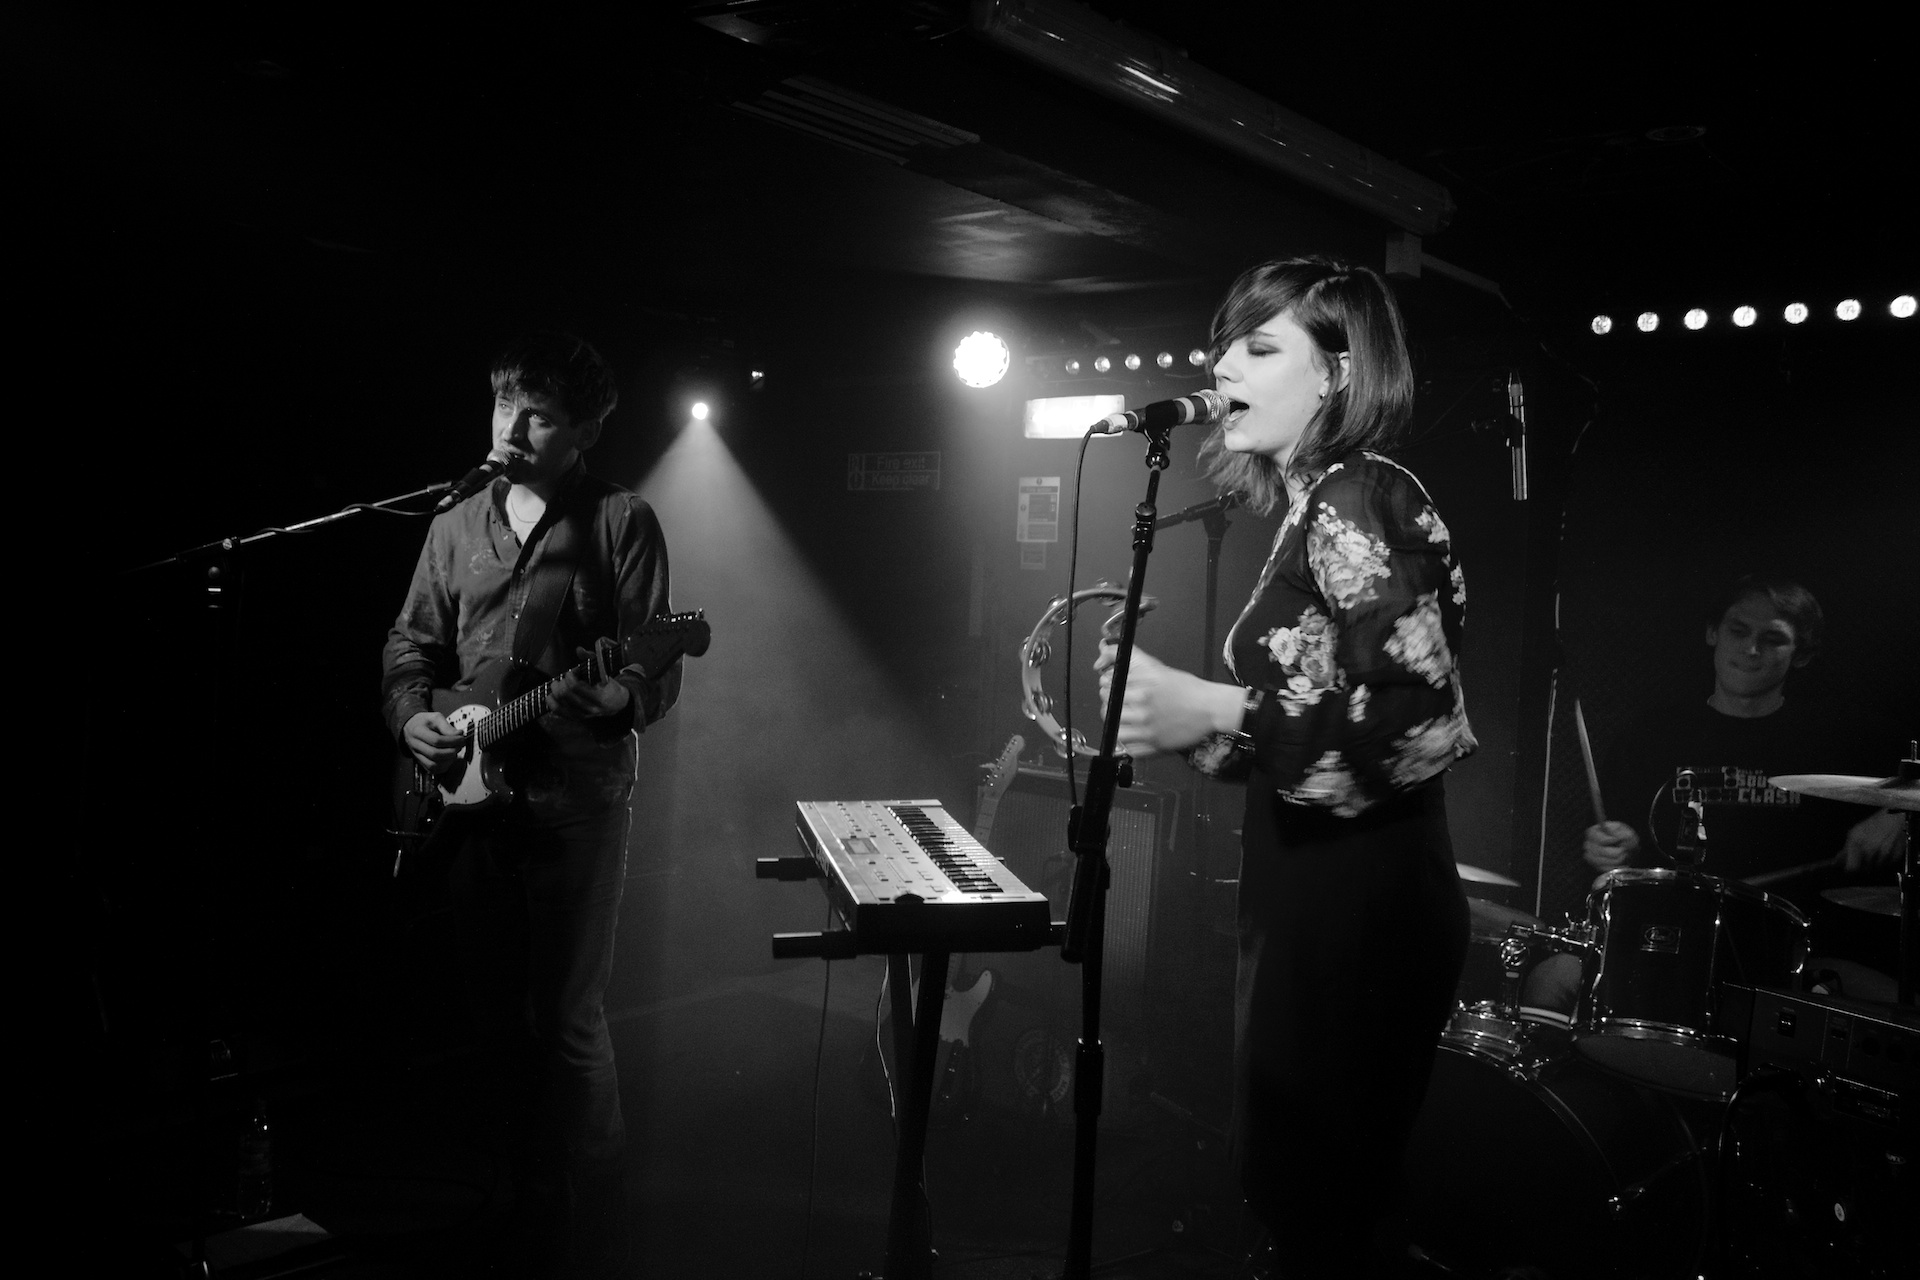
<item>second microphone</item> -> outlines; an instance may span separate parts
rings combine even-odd
[[[1096,423],[1094,429],[1099,434],[1116,434],[1128,431],[1138,432],[1188,424],[1214,424],[1235,410],[1247,407],[1244,403],[1231,399],[1212,389],[1203,389],[1192,394],[1152,403],[1138,409],[1112,414]]]

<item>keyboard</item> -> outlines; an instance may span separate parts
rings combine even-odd
[[[858,954],[940,951],[1016,951],[1037,949],[1052,940],[1051,913],[1046,895],[1030,890],[935,800],[831,800],[797,802],[796,830],[849,937],[838,941]]]

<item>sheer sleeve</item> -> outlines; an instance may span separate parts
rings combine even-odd
[[[1256,637],[1263,657],[1256,670],[1240,670],[1242,681],[1266,695],[1241,729],[1247,764],[1262,771],[1286,799],[1352,816],[1387,796],[1425,782],[1474,749],[1457,671],[1465,593],[1445,526],[1415,478],[1395,464],[1369,455],[1332,470],[1307,496],[1302,516],[1304,551],[1287,582],[1289,562],[1277,566],[1275,599],[1291,598],[1278,622]],[[1217,772],[1229,776],[1235,762],[1228,759]]]

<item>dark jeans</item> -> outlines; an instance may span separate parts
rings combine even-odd
[[[623,888],[630,814],[626,805],[536,814],[517,804],[474,824],[452,864],[451,890],[462,943],[469,999],[507,1090],[517,1200],[535,1232],[549,1236],[557,1248],[617,1228],[621,1163],[625,1137],[614,1057],[602,1002],[612,967],[616,918]]]

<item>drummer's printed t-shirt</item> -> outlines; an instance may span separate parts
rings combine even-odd
[[[1602,785],[1608,815],[1633,825],[1643,846],[1634,862],[1643,866],[1689,865],[1684,848],[1704,817],[1705,856],[1698,869],[1716,876],[1738,878],[1826,858],[1842,849],[1848,828],[1872,812],[1864,807],[1799,796],[1771,786],[1768,778],[1789,773],[1868,773],[1847,718],[1832,704],[1788,700],[1779,711],[1761,718],[1727,716],[1702,702],[1665,707],[1636,721],[1618,738],[1605,758]]]

